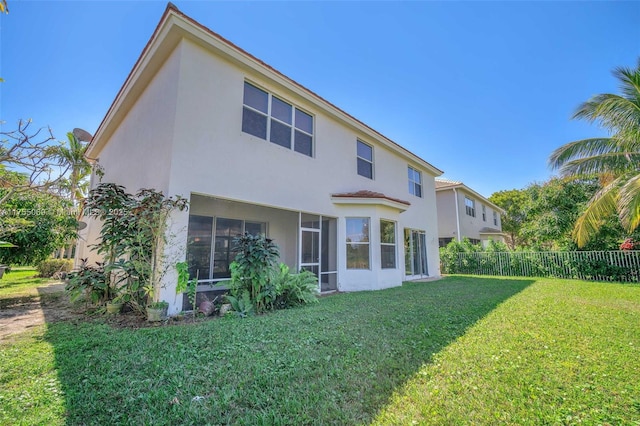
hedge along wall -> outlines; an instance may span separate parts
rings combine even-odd
[[[481,252],[459,253],[453,256],[442,259],[442,273],[450,273],[485,275],[566,278],[588,280],[626,282],[640,282],[640,251],[575,251],[573,252]]]

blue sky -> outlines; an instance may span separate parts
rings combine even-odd
[[[569,141],[606,134],[594,125],[569,119],[579,103],[596,94],[617,91],[617,83],[610,73],[615,66],[634,66],[640,56],[640,2],[237,2],[173,1],[185,13],[441,169],[449,179],[461,180],[485,196],[502,189],[522,188],[532,182],[545,180],[552,174],[545,163],[552,150]],[[10,14],[0,17],[0,74],[6,81],[0,85],[0,117],[3,131],[13,130],[19,118],[33,118],[33,126],[51,126],[56,137],[63,140],[67,131],[79,126],[93,134],[159,21],[167,3],[152,1],[39,1],[9,0]]]

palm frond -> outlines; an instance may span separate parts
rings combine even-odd
[[[636,175],[628,179],[624,185],[619,189],[619,197],[618,208],[620,215],[620,219],[623,225],[628,231],[630,233],[636,229],[640,224],[640,174],[636,174]]]
[[[609,94],[600,94],[581,104],[573,116],[574,119],[585,119],[590,122],[598,121],[605,128],[614,133],[623,130],[637,128],[640,118],[640,98],[637,96],[631,100],[619,95]]]
[[[596,234],[606,219],[612,214],[617,211],[617,204],[619,196],[619,190],[622,180],[618,178],[597,192],[590,200],[584,213],[576,221],[572,234],[573,238],[579,247],[584,247],[591,237]]]
[[[550,156],[548,162],[549,166],[553,169],[558,169],[567,162],[577,158],[586,157],[608,153],[613,151],[616,152],[619,148],[619,140],[612,138],[589,138],[568,143],[554,150]]]
[[[630,99],[637,99],[640,94],[640,58],[638,58],[638,63],[635,69],[624,67],[618,67],[614,69],[613,74],[621,83],[620,85],[620,89],[624,96]]]
[[[563,164],[559,169],[560,175],[564,177],[579,175],[610,174],[617,176],[627,172],[637,170],[640,163],[640,152],[612,152],[612,153],[597,155],[589,157],[577,158]]]

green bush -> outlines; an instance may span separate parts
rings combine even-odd
[[[256,236],[245,234],[233,240],[238,254],[235,260],[230,266],[231,271],[230,292],[226,297],[235,312],[242,317],[275,309],[281,309],[304,304],[313,303],[316,299],[318,284],[317,276],[308,271],[304,271],[299,274],[290,274],[288,266],[277,263],[279,252],[277,245],[271,240],[261,235]]]
[[[91,266],[87,264],[86,259],[83,259],[82,265],[78,271],[69,274],[69,280],[65,288],[70,295],[72,302],[78,299],[83,295],[87,296],[87,300],[95,304],[110,300],[109,295],[109,286],[107,280],[107,274],[104,268],[104,264],[99,263],[95,266]]]
[[[38,271],[40,277],[45,278],[49,278],[53,277],[57,275],[58,278],[62,278],[69,272],[70,272],[73,266],[73,261],[70,259],[48,259],[39,263],[36,268]]]
[[[280,263],[280,273],[276,280],[276,299],[274,304],[277,309],[281,309],[318,302],[317,296],[318,290],[318,280],[315,274],[309,271],[304,270],[297,274],[291,274],[288,266]]]

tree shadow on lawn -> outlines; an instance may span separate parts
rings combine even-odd
[[[368,422],[387,404],[394,390],[400,387],[437,353],[503,302],[532,284],[536,280],[464,277],[449,277],[438,281],[406,284],[401,287],[380,291],[343,294],[323,298],[319,304],[245,319],[231,318],[177,326],[133,330],[116,328],[94,322],[50,324],[45,336],[55,349],[55,363],[65,396],[67,424],[106,424],[125,423],[142,424],[352,424]]]
[[[20,293],[0,298],[0,340],[5,339],[33,327],[44,324],[73,318],[79,316],[71,311],[68,299],[64,293],[64,285],[59,283],[47,284],[32,288],[26,293]]]

